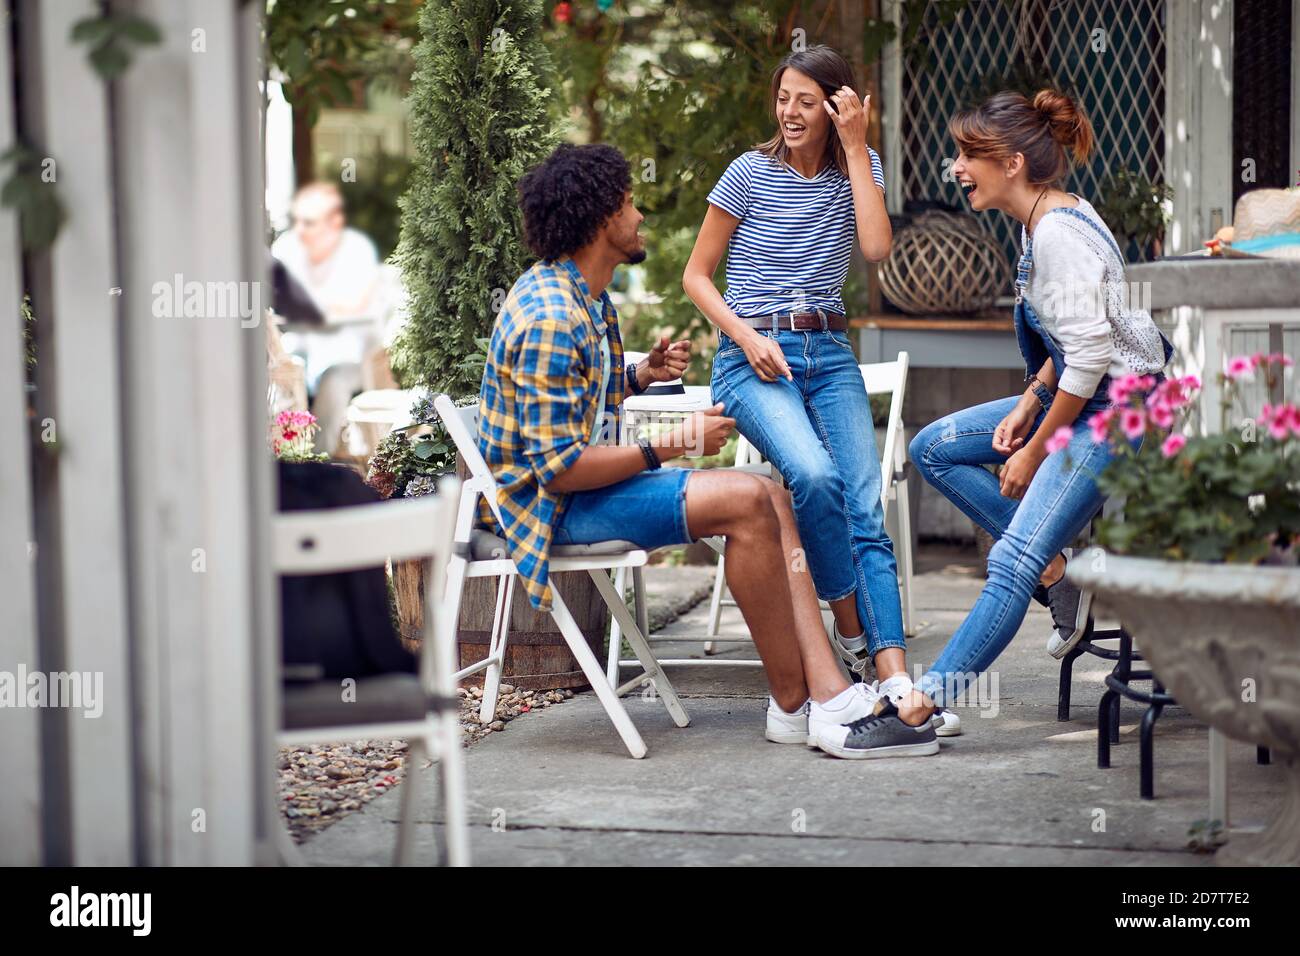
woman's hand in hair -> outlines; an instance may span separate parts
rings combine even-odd
[[[860,101],[855,91],[846,85],[831,94],[823,106],[835,125],[846,154],[853,155],[859,150],[865,151],[870,103],[870,94],[865,94],[864,101]]]

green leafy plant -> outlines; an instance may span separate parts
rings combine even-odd
[[[73,42],[86,44],[89,48],[88,60],[103,80],[112,80],[124,73],[130,65],[135,48],[160,44],[163,35],[153,22],[143,17],[127,14],[105,14],[100,16],[84,18],[73,25],[70,36]]]
[[[718,0],[647,0],[601,13],[592,6],[574,4],[562,23],[552,19],[546,36],[560,66],[556,118],[573,122],[572,138],[606,141],[622,149],[631,161],[637,205],[648,216],[644,229],[651,252],[644,265],[647,290],[657,298],[653,305],[619,308],[627,347],[644,351],[663,332],[707,340],[713,329],[683,291],[680,279],[707,207],[707,196],[728,164],[737,156],[771,135],[773,124],[768,102],[770,72],[791,49],[796,28],[806,44],[825,42],[851,55],[859,42],[863,64],[875,63],[886,44],[897,38],[905,51],[920,54],[925,46],[920,26],[931,8],[940,26],[949,25],[969,0],[905,0],[902,34],[890,20],[865,17],[858,37],[843,33],[840,16],[819,15],[798,1],[760,2]],[[855,269],[845,290],[846,304],[863,306],[867,297]],[[694,384],[708,379],[708,362],[694,362],[685,379]],[[720,287],[724,278],[720,268],[716,279]]]
[[[348,215],[348,223],[372,239],[381,260],[386,260],[395,248],[399,239],[401,212],[398,199],[407,190],[412,164],[407,157],[382,152],[359,163],[355,180],[340,183]]]
[[[35,368],[37,363],[37,357],[35,335],[35,316],[31,306],[30,294],[24,294],[20,304],[20,314],[23,321],[23,339],[24,345],[25,367],[29,377]]]
[[[389,433],[379,444],[369,463],[365,482],[385,497],[411,497],[434,492],[438,477],[456,472],[456,449],[441,420],[434,409],[432,397],[427,394],[417,398],[411,409],[412,424]],[[476,396],[457,400],[458,407],[465,407],[478,401]]]
[[[27,252],[38,252],[52,245],[66,219],[66,211],[58,195],[53,171],[56,167],[52,158],[31,146],[19,142],[0,156],[0,165],[8,163],[12,167],[0,190],[0,205],[18,212],[22,245]]]
[[[1188,438],[1176,429],[1200,383],[1194,376],[1169,379],[1155,387],[1149,378],[1129,376],[1112,383],[1113,408],[1092,417],[1093,441],[1110,441],[1117,455],[1100,475],[1097,484],[1104,494],[1124,498],[1123,515],[1100,521],[1099,543],[1115,553],[1180,561],[1251,563],[1296,563],[1300,546],[1300,412],[1293,404],[1265,405],[1257,416],[1243,419],[1240,430]],[[1223,378],[1226,404],[1237,402],[1237,381],[1261,371],[1271,378],[1275,370],[1292,361],[1284,355],[1233,357]],[[1131,443],[1144,439],[1137,451]]]
[[[531,260],[523,244],[516,185],[524,172],[550,152],[556,140],[548,111],[550,59],[541,37],[542,4],[536,0],[456,0],[425,5],[420,16],[421,39],[414,52],[417,68],[408,100],[416,158],[409,189],[402,200],[402,234],[394,258],[401,267],[408,296],[408,319],[390,352],[393,370],[403,386],[422,386],[460,396],[477,391],[482,367],[466,361],[489,333],[502,298]]]
[[[314,437],[319,428],[316,417],[307,411],[286,410],[278,413],[271,426],[271,443],[273,452],[279,460],[296,463],[312,463],[327,462],[330,456],[314,451]]]
[[[1168,205],[1174,195],[1172,187],[1151,180],[1128,169],[1121,169],[1111,173],[1101,185],[1100,191],[1102,198],[1097,210],[1106,223],[1118,237],[1135,240],[1140,246],[1161,245],[1170,216]]]
[[[312,129],[324,107],[351,107],[378,86],[404,92],[412,67],[410,50],[418,35],[417,22],[422,0],[268,0],[265,20],[266,52],[293,116],[293,153],[296,179],[301,185],[317,177],[318,170],[314,155]],[[349,206],[354,214],[359,207]]]

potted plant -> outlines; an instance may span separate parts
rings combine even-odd
[[[1194,716],[1233,738],[1273,749],[1289,778],[1282,808],[1262,834],[1235,837],[1219,851],[1217,861],[1225,864],[1300,865],[1300,581],[1300,411],[1293,404],[1265,405],[1257,416],[1242,419],[1239,430],[1188,439],[1177,428],[1200,384],[1194,376],[1162,382],[1130,375],[1112,383],[1113,408],[1092,418],[1093,440],[1113,442],[1119,452],[1097,480],[1104,493],[1124,498],[1123,516],[1101,521],[1098,548],[1077,556],[1067,569],[1072,581],[1092,589],[1100,602],[1118,614],[1162,682]],[[1226,406],[1236,405],[1239,381],[1261,373],[1271,379],[1292,361],[1283,355],[1232,358],[1223,377]]]
[[[319,428],[316,417],[308,411],[284,410],[277,414],[272,423],[270,431],[270,441],[273,452],[280,461],[298,464],[329,462],[329,456],[314,450],[315,435]]]
[[[1112,173],[1101,185],[1102,200],[1097,211],[1118,238],[1135,240],[1141,248],[1150,247],[1155,258],[1161,256],[1165,229],[1170,219],[1173,190],[1170,186],[1153,181],[1127,169],[1121,169]]]

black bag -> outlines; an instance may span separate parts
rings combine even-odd
[[[281,577],[282,657],[286,679],[356,678],[394,672],[416,673],[419,659],[400,644],[391,619],[386,572],[381,566],[340,573]],[[344,465],[279,462],[279,509],[284,512],[375,503],[381,500],[353,469]]]

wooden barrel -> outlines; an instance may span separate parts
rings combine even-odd
[[[532,610],[521,583],[516,580],[502,681],[524,689],[576,689],[590,686],[571,653],[552,616]],[[464,668],[487,657],[497,594],[497,578],[466,579],[458,618],[458,668]],[[549,579],[553,591],[556,587],[603,669],[610,613],[587,572],[552,574]],[[400,634],[406,647],[418,651],[422,636],[424,596],[421,565],[417,562],[399,562],[392,567]],[[457,474],[464,482],[470,475],[462,456],[457,457]],[[481,685],[485,672],[478,672],[463,683]]]
[[[532,610],[520,584],[516,582],[502,681],[521,688],[534,689],[586,688],[589,684],[550,615]],[[457,637],[460,669],[487,657],[498,585],[495,578],[467,579],[462,597]],[[551,587],[558,590],[602,667],[610,613],[586,571],[550,575]],[[418,652],[422,640],[424,587],[422,565],[418,562],[397,562],[392,566],[400,637],[407,648]],[[482,671],[464,682],[482,685]]]

